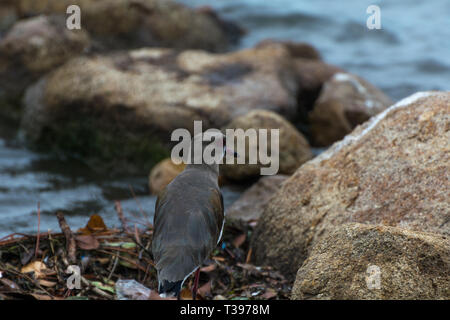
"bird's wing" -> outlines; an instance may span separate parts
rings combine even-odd
[[[152,249],[159,277],[171,281],[181,280],[201,264],[209,255],[216,245],[222,226],[224,214],[223,205],[223,199],[219,189],[215,187],[203,188],[197,188],[181,184],[177,185],[177,191],[182,190],[182,192],[171,192],[175,186],[171,185],[162,192],[157,199],[154,220],[154,229]]]

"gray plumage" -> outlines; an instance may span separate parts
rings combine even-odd
[[[177,176],[163,191],[158,197],[156,204],[154,220],[154,231],[152,245],[152,251],[158,275],[159,287],[159,293],[169,293],[178,295],[184,280],[202,264],[216,246],[219,240],[223,226],[224,216],[223,199],[218,184],[219,164],[189,164],[184,171]]]

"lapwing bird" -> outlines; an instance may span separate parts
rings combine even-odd
[[[195,300],[197,291],[200,266],[209,256],[221,239],[224,223],[224,211],[223,198],[218,184],[219,170],[219,163],[206,164],[203,160],[201,164],[193,164],[193,152],[191,152],[191,164],[187,164],[185,170],[178,175],[158,196],[155,208],[154,223],[154,230],[152,244],[152,251],[157,272],[159,285],[158,290],[161,297],[176,297],[180,300],[180,292],[184,282],[191,274],[195,272],[193,291],[193,299]],[[219,132],[215,132],[213,140],[223,146],[221,158],[231,151],[236,158],[237,153],[226,148],[225,136]],[[202,134],[195,136],[190,143],[192,151],[195,139],[202,139]],[[202,152],[210,142],[202,142]]]

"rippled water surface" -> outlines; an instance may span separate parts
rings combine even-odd
[[[255,0],[181,0],[186,4],[195,7],[209,5],[216,9],[220,15],[243,26],[248,31],[237,48],[250,47],[261,40],[269,38],[308,42],[318,48],[325,60],[363,77],[380,88],[396,101],[417,91],[430,90],[450,90],[450,0],[431,0],[427,1],[409,0],[382,1],[348,0],[342,1],[320,0],[273,0],[269,1]],[[64,210],[69,224],[75,228],[83,226],[91,213],[101,213],[109,226],[118,225],[113,200],[120,200],[126,214],[140,216],[139,203],[149,216],[153,214],[155,198],[148,196],[147,177],[130,177],[112,178],[95,174],[82,164],[74,161],[59,161],[29,151],[15,144],[16,128],[0,121],[0,237],[13,232],[35,232],[37,227],[37,202],[41,207],[41,230],[58,230],[57,222],[53,215],[54,210]],[[375,3],[381,7],[382,30],[367,30],[366,25],[366,7]],[[224,188],[226,207],[240,195],[240,190]],[[137,196],[137,200],[131,196],[130,185]]]
[[[307,42],[319,49],[325,61],[339,66],[363,77],[380,88],[395,100],[399,99],[421,90],[450,90],[450,0],[386,0],[382,1],[362,0],[273,0],[269,1],[255,0],[181,0],[192,7],[208,5],[216,9],[220,15],[238,23],[248,31],[239,47],[250,47],[263,39],[270,38]],[[366,21],[369,16],[366,12],[367,6],[377,4],[381,10],[381,30],[369,30],[366,26]]]

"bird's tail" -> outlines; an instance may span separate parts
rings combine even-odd
[[[182,280],[174,282],[164,280],[159,283],[158,291],[161,297],[175,297],[179,298],[182,284],[183,282]]]

